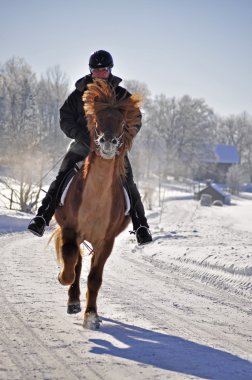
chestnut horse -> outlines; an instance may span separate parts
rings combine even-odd
[[[84,164],[84,168],[74,178],[70,186],[63,206],[57,208],[54,216],[59,226],[54,233],[57,256],[62,268],[59,274],[59,280],[62,285],[69,285],[68,296],[68,313],[76,313],[80,311],[80,288],[79,284],[82,264],[82,258],[80,246],[85,240],[92,245],[91,265],[87,282],[86,303],[83,326],[87,328],[98,328],[100,321],[97,312],[97,296],[102,283],[102,278],[104,266],[112,250],[115,238],[119,234],[125,229],[129,222],[129,216],[125,216],[125,204],[124,193],[122,185],[125,174],[125,155],[131,147],[133,139],[137,132],[137,125],[139,125],[141,96],[136,94],[130,96],[126,91],[119,99],[112,87],[104,80],[97,79],[89,85],[83,96],[84,108],[91,139],[90,152]]]

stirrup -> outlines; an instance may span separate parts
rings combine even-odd
[[[46,221],[44,217],[39,215],[37,216],[35,216],[30,222],[27,228],[27,229],[35,235],[41,237],[42,237],[45,231],[46,225]],[[39,223],[42,225],[37,225],[37,222],[39,218]]]
[[[139,245],[144,245],[149,243],[152,242],[152,236],[148,227],[144,226],[140,226],[136,231],[136,238]]]

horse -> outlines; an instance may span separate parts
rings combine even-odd
[[[119,98],[114,89],[105,80],[97,79],[89,85],[83,96],[84,112],[86,117],[91,140],[89,154],[84,163],[84,167],[74,178],[67,193],[63,206],[58,207],[55,212],[55,218],[58,226],[54,233],[57,259],[61,266],[61,270],[58,277],[60,284],[69,286],[68,293],[68,314],[76,313],[81,311],[80,302],[80,279],[82,264],[82,252],[81,247],[82,243],[90,243],[92,247],[91,265],[87,280],[86,303],[83,320],[83,327],[90,329],[99,328],[101,322],[97,310],[97,296],[102,283],[103,272],[106,261],[111,254],[115,239],[127,226],[130,220],[129,216],[125,214],[125,196],[122,184],[125,176],[125,156],[131,147],[138,129],[142,96],[136,93],[132,95],[126,92]]]

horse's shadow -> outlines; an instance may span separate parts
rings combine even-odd
[[[116,339],[121,347],[117,347],[110,342],[104,339],[90,339],[91,343],[96,344],[91,348],[91,352],[97,354],[105,354],[130,360],[140,364],[149,365],[158,368],[193,376],[201,377],[205,379],[232,380],[247,380],[252,377],[252,363],[227,352],[189,341],[178,337],[165,334],[123,323],[107,318],[103,318],[103,324],[102,331]]]

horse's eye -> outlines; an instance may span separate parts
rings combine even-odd
[[[117,143],[117,139],[115,138],[113,138],[111,142],[112,142],[112,144],[116,145]]]

